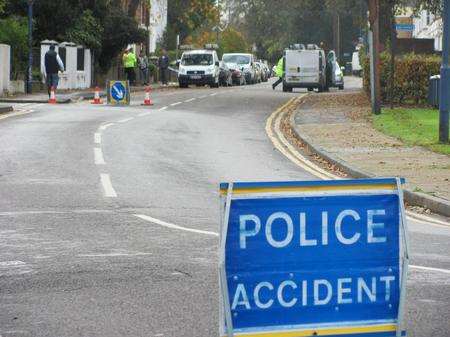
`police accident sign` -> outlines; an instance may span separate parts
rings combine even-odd
[[[326,336],[400,336],[407,266],[407,244],[401,180],[397,178],[380,179],[262,183],[221,183],[222,211],[220,264],[221,312],[221,336],[269,337]]]

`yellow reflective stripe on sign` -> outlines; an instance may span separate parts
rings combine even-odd
[[[284,332],[280,331],[268,332],[246,333],[234,333],[234,336],[251,337],[300,337],[323,336],[343,335],[348,334],[375,333],[388,332],[396,332],[396,324],[386,324],[384,325],[361,326],[357,327],[340,327],[332,328],[314,329],[310,329],[294,331],[288,331]],[[221,337],[227,337],[226,335]]]
[[[234,189],[232,194],[249,194],[266,193],[289,192],[315,192],[334,191],[357,190],[395,190],[398,188],[394,185],[388,184],[378,185],[358,185],[336,186],[318,186],[310,187],[312,186],[298,187],[278,187],[256,188],[252,188]],[[227,189],[221,189],[220,192],[223,196],[227,193]]]

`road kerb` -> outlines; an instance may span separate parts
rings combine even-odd
[[[333,156],[323,149],[317,146],[309,137],[302,135],[296,126],[294,112],[289,117],[289,125],[296,138],[303,143],[309,152],[319,157],[332,164],[351,177],[356,178],[370,178],[376,175],[353,167],[351,165]],[[303,157],[297,149],[291,144],[289,151],[283,151],[274,141],[273,137],[276,137],[272,134],[273,121],[277,116],[280,121],[288,112],[301,105],[303,101],[309,94],[302,97],[302,99],[296,100],[293,99],[275,111],[269,118],[266,125],[266,130],[272,141],[279,150],[291,160],[297,163],[299,161],[301,162],[300,167],[304,168],[312,165],[307,165],[311,161]],[[405,200],[408,204],[428,208],[434,213],[448,217],[450,217],[450,203],[435,197],[428,196],[421,193],[418,193],[405,189]],[[283,131],[279,128],[277,137],[284,138],[285,136]],[[323,174],[310,172],[324,180]],[[437,221],[439,225],[447,222]],[[290,157],[298,157],[293,159]],[[334,179],[338,179],[337,175]],[[315,167],[320,167],[314,164]],[[298,158],[299,156],[304,158]]]

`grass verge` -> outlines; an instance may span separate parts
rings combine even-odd
[[[441,144],[438,142],[439,118],[439,111],[432,109],[414,108],[412,109],[400,108],[394,109],[383,109],[381,114],[373,116],[373,120],[375,128],[386,134],[397,138],[406,144],[411,146],[416,145],[423,146],[439,153],[450,155],[450,144]]]

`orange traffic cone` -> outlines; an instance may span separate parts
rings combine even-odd
[[[93,100],[92,104],[102,104],[102,102],[100,98],[100,90],[98,86],[95,88],[94,101]]]
[[[146,89],[145,97],[143,105],[148,106],[152,106],[153,104],[152,99],[151,101],[150,95],[151,89],[149,85]]]
[[[51,88],[49,101],[47,102],[50,104],[56,104],[56,100],[55,89],[53,86]]]

